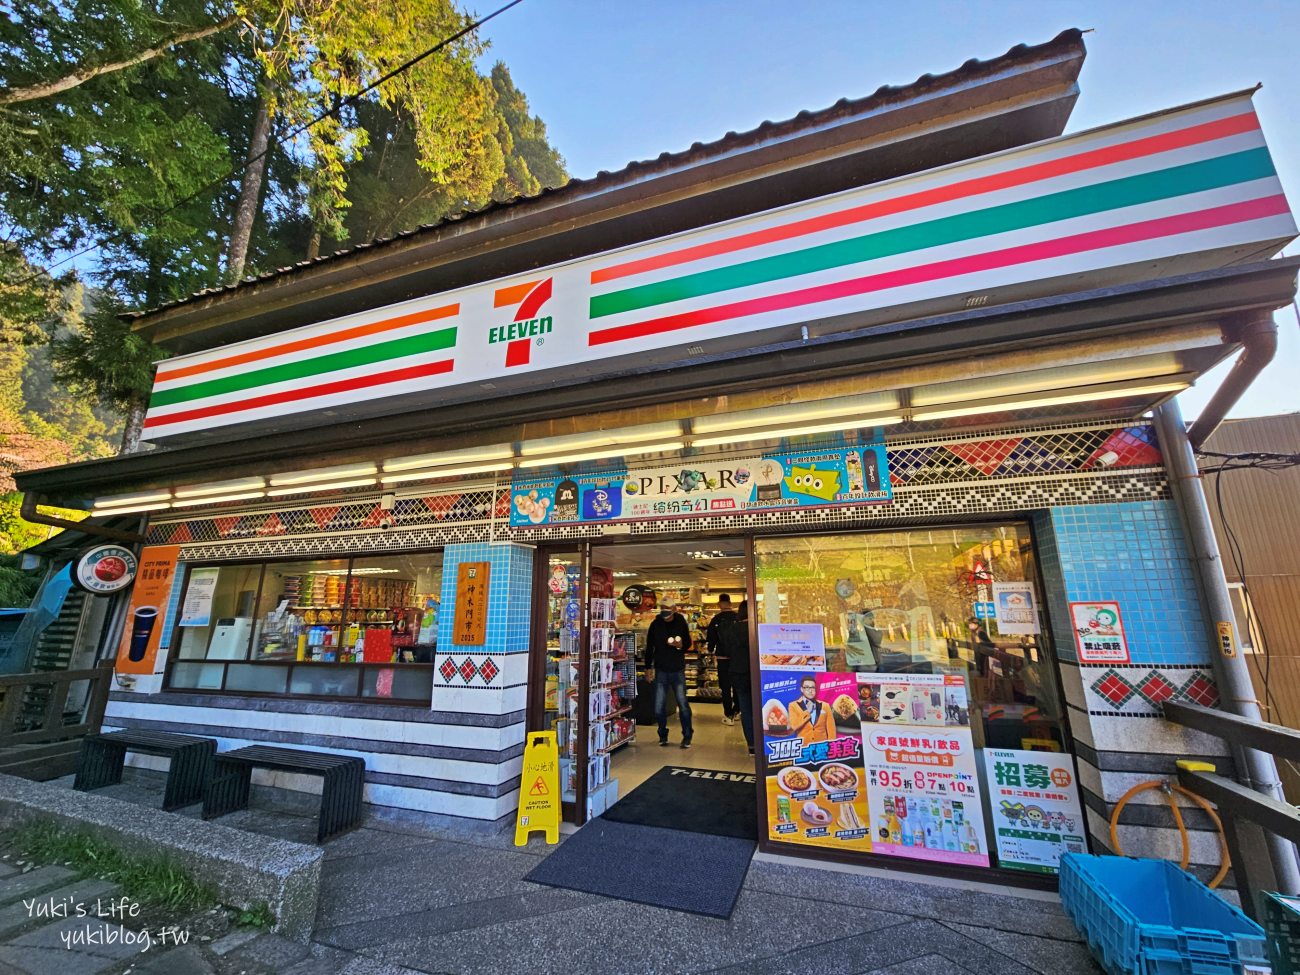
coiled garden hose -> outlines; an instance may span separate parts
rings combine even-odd
[[[1221,866],[1208,886],[1212,889],[1217,888],[1226,876],[1231,864],[1230,856],[1222,822],[1215,809],[1203,798],[1171,780],[1152,780],[1134,785],[1118,800],[1111,815],[1109,833],[1112,847],[1117,855],[1124,855],[1117,829],[1122,810],[1133,797],[1149,789],[1157,789],[1163,794],[1170,809],[1181,838],[1183,850],[1179,868],[1187,871],[1190,860],[1190,838],[1174,793],[1182,795],[1204,810],[1215,824],[1218,834],[1221,853]],[[1199,763],[1188,763],[1188,767],[1212,771],[1214,767]]]

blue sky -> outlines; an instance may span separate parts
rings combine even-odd
[[[1017,43],[1041,43],[1069,26],[1090,29],[1079,101],[1067,131],[1077,131],[1262,83],[1255,102],[1292,208],[1300,211],[1300,3],[1264,2],[1233,4],[1193,0],[1178,3],[1051,0],[1028,2],[801,2],[764,0],[603,0],[527,0],[486,27],[492,46],[484,60],[504,59],[565,157],[572,175],[584,177],[722,135],[829,105],[841,97],[860,97],[885,84],[906,84],[922,74],[948,71],[971,57],[993,58]],[[1294,309],[1277,315],[1282,338],[1278,357],[1232,413],[1242,417],[1300,409],[1300,331]],[[1182,396],[1184,412],[1193,417],[1217,385],[1225,365]],[[484,14],[499,5],[489,1],[473,8]],[[1300,253],[1300,241],[1286,251]]]

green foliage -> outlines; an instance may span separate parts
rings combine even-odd
[[[14,554],[0,554],[0,607],[9,608],[21,608],[29,606],[40,585],[40,578],[33,572],[23,571],[19,566],[19,558]]]
[[[504,124],[501,140],[506,162],[505,172],[493,191],[493,199],[506,200],[519,195],[532,195],[544,188],[554,188],[564,185],[569,179],[563,158],[548,140],[545,125],[541,118],[531,114],[526,97],[516,86],[505,64],[499,61],[494,66],[490,76],[496,99],[497,110]]]
[[[266,930],[273,928],[276,918],[269,905],[263,901],[259,901],[250,907],[239,912],[236,918],[236,925],[250,927]]]
[[[136,403],[151,388],[154,362],[166,357],[166,353],[133,331],[115,301],[104,300],[88,315],[83,327],[53,341],[52,356],[56,378],[73,391],[85,391],[124,410]]]
[[[29,858],[46,863],[67,864],[81,875],[99,877],[119,884],[127,897],[142,903],[172,910],[201,910],[217,904],[215,893],[208,887],[197,882],[189,872],[164,857],[128,855],[108,842],[84,830],[71,830],[51,820],[39,820],[19,828],[10,835],[11,844]]]

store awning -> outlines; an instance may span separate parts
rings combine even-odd
[[[627,373],[608,385],[557,388],[529,397],[529,416],[467,404],[427,413],[374,420],[301,434],[164,450],[19,474],[19,488],[73,508],[112,498],[120,508],[185,507],[278,494],[345,490],[454,477],[589,457],[717,448],[733,436],[747,441],[805,439],[832,431],[881,426],[894,430],[947,429],[1047,418],[1137,416],[1189,384],[1239,348],[1239,324],[1289,304],[1294,295],[1300,259],[1291,258],[874,327],[782,344],[741,362],[720,356],[667,375]]]

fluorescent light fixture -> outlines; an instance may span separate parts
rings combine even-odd
[[[520,460],[517,465],[520,468],[528,468],[561,465],[568,463],[683,449],[685,445],[681,440],[661,443],[627,446],[586,453],[564,455],[555,457],[542,457]]]
[[[381,478],[383,484],[389,484],[448,477],[464,476],[508,470],[514,466],[510,461],[454,468],[429,469],[394,475],[386,475]]]
[[[460,464],[474,464],[478,462],[506,460],[513,458],[513,447],[509,444],[497,444],[388,459],[382,463],[383,472],[391,472],[438,466],[446,466]]]
[[[259,498],[266,496],[266,492],[258,490],[227,495],[211,496],[174,501],[172,507],[177,508],[200,505],[222,503],[226,502]]]
[[[1073,392],[1052,393],[1039,397],[1008,400],[986,400],[946,407],[929,408],[914,411],[911,417],[915,420],[943,419],[1069,404],[1181,391],[1189,387],[1190,383],[1182,380],[1133,386],[1084,388]]]
[[[148,492],[102,498],[97,498],[94,503],[95,510],[103,508],[115,508],[126,505],[134,506],[151,504],[155,502],[171,500],[171,491],[160,491]]]
[[[268,496],[275,497],[289,495],[310,493],[318,491],[331,490],[338,490],[355,487],[370,486],[377,483],[377,479],[373,477],[368,477],[345,481],[337,481],[322,483],[308,484],[287,488],[273,489],[266,492]]]
[[[355,477],[377,473],[377,466],[372,463],[363,463],[323,468],[272,475],[269,482],[273,486],[288,485]]]
[[[627,443],[677,438],[683,433],[680,421],[665,421],[663,422],[544,438],[526,441],[521,445],[520,455],[528,456],[550,452],[596,447],[612,447]]]
[[[883,415],[847,418],[821,424],[760,430],[740,430],[730,433],[694,439],[691,445],[697,447],[713,446],[755,440],[783,439],[800,436],[898,424],[905,419],[900,415]]]
[[[169,504],[165,502],[159,502],[107,508],[96,506],[90,512],[92,516],[103,515],[117,515],[152,511],[169,508]]]
[[[773,428],[786,424],[804,423],[828,418],[858,415],[869,413],[891,413],[899,408],[898,392],[887,391],[867,394],[828,398],[823,400],[696,417],[692,421],[693,432],[706,434],[730,430]]]
[[[265,480],[260,476],[225,481],[184,487],[175,489],[175,497],[184,498],[265,488]]]

